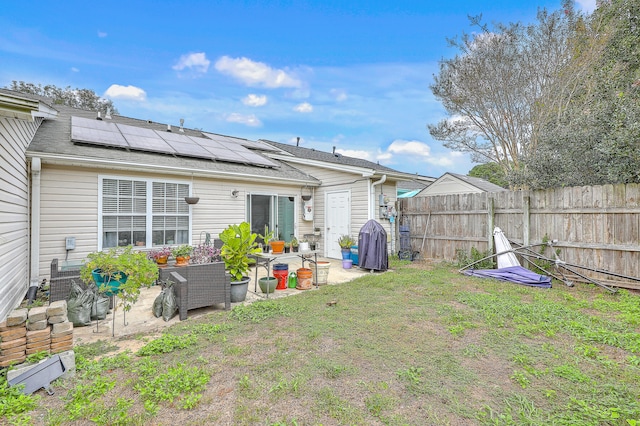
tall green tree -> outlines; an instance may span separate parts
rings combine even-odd
[[[475,166],[468,172],[468,176],[479,178],[486,180],[501,187],[505,188],[509,188],[509,183],[503,169],[496,163],[486,163],[484,164],[480,164]]]
[[[107,99],[102,98],[93,91],[89,89],[72,89],[69,85],[65,88],[61,88],[54,85],[44,85],[13,80],[9,89],[23,93],[46,97],[52,99],[55,104],[61,104],[76,108],[89,110],[98,111],[106,115],[108,111],[112,114],[119,114],[112,101]]]
[[[564,0],[564,9],[551,13],[541,9],[534,24],[497,24],[491,29],[481,22],[481,17],[471,18],[471,23],[483,31],[472,35],[463,34],[460,39],[449,40],[450,44],[460,51],[455,57],[441,61],[439,72],[435,77],[431,89],[435,97],[441,101],[447,113],[447,117],[436,124],[428,124],[430,134],[449,148],[471,154],[473,160],[481,163],[492,162],[498,164],[506,175],[521,173],[525,166],[525,161],[537,148],[540,130],[555,102],[552,87],[557,87],[555,80],[572,55],[568,42],[574,30],[576,15],[572,8],[572,1]]]
[[[527,159],[527,173],[521,178],[533,187],[548,187],[613,183],[640,182],[640,2],[632,0],[613,0],[601,3],[583,27],[578,28],[573,43],[573,56],[565,68],[565,73],[573,73],[581,76],[574,88],[567,92],[557,91],[558,104],[563,106],[545,124],[536,154]]]

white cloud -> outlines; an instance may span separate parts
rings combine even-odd
[[[108,34],[107,33],[102,31],[98,31],[97,34],[99,38],[106,38]]]
[[[237,113],[231,113],[226,116],[226,121],[236,123],[243,124],[252,127],[258,127],[262,125],[262,123],[256,116],[252,114],[248,115],[245,115]]]
[[[124,86],[113,84],[107,90],[104,94],[104,96],[113,99],[122,99],[138,101],[146,101],[146,93],[143,89],[133,86]]]
[[[313,111],[313,106],[310,104],[306,102],[305,102],[295,106],[294,109],[296,112],[305,113],[309,113]]]
[[[418,141],[394,140],[388,148],[387,151],[393,154],[400,154],[418,156],[425,157],[429,157],[431,149],[427,144]]]
[[[347,99],[347,95],[345,91],[341,89],[332,89],[331,88],[330,93],[334,98],[336,101],[341,102],[346,100]]]
[[[78,68],[74,67],[73,66],[70,70],[73,72],[79,72],[80,70]]]
[[[210,61],[206,58],[206,54],[203,52],[198,53],[191,53],[181,56],[177,63],[172,67],[174,70],[181,71],[187,69],[194,71],[198,73],[207,73],[210,63]]]
[[[239,58],[231,58],[227,56],[223,56],[215,63],[215,67],[220,73],[229,75],[249,86],[259,86],[269,88],[297,88],[302,85],[301,81],[296,78],[285,70],[271,68],[265,63],[253,61],[245,57]]]
[[[247,105],[248,106],[258,107],[263,106],[267,103],[267,97],[268,96],[264,95],[249,94],[244,98],[242,100],[243,104]]]
[[[394,140],[384,152],[379,152],[376,158],[379,161],[385,161],[395,163],[418,163],[423,162],[434,166],[443,167],[451,167],[457,164],[464,155],[463,153],[452,151],[441,153],[443,154],[435,155],[431,152],[431,147],[426,143],[415,140],[407,141],[409,140]]]
[[[365,160],[371,161],[372,156],[370,152],[363,150],[356,150],[340,149],[336,149],[336,152],[346,156],[357,158]]]
[[[584,12],[590,13],[593,12],[596,8],[596,6],[597,0],[576,0],[576,2]]]

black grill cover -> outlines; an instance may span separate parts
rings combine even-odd
[[[361,228],[358,239],[359,268],[384,271],[388,270],[387,234],[383,226],[373,219],[370,220]]]

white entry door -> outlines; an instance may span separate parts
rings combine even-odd
[[[351,207],[351,202],[350,191],[331,192],[326,194],[326,211],[325,215],[326,219],[325,245],[326,249],[326,256],[332,258],[341,259],[341,252],[338,244],[338,240],[341,235],[350,235]]]

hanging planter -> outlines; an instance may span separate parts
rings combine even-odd
[[[303,201],[307,201],[311,200],[312,196],[311,188],[310,188],[307,186],[306,186],[301,189],[301,197]]]
[[[195,197],[191,196],[192,197],[185,197],[184,199],[187,204],[192,205],[197,204],[199,200],[199,197]]]

